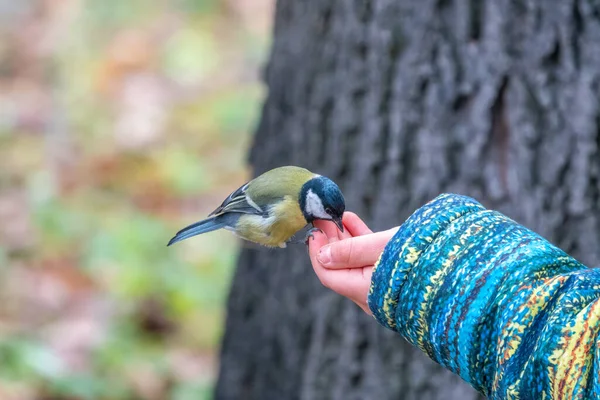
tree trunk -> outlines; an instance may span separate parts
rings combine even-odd
[[[250,158],[256,174],[286,164],[301,165],[336,180],[346,195],[349,210],[359,213],[376,231],[401,224],[414,210],[443,191],[469,195],[534,230],[589,266],[600,264],[600,1],[594,0],[280,0],[277,7],[273,51],[265,74],[269,92]],[[304,246],[297,246],[282,250],[244,248],[231,290],[216,398],[221,399],[473,399],[478,395],[458,378],[433,363],[397,335],[382,328],[350,302],[322,288],[311,269]]]

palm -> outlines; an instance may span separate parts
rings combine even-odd
[[[340,232],[333,223],[326,221],[316,221],[314,225],[323,232],[315,232],[313,240],[309,240],[309,251],[313,267],[317,275],[323,284],[338,293],[351,299],[365,311],[370,314],[367,304],[367,297],[370,285],[373,267],[390,238],[395,234],[396,229],[374,233],[367,226],[355,213],[347,212],[343,215],[344,232]],[[325,257],[324,253],[326,249],[330,249],[329,263],[323,261]]]

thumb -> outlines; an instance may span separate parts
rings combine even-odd
[[[321,248],[317,256],[317,260],[326,268],[356,268],[374,265],[388,242],[397,230],[396,228],[385,231],[346,239],[331,243]]]

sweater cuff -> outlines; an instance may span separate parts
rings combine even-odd
[[[385,326],[399,333],[435,361],[459,375],[481,392],[494,398],[514,397],[519,392],[533,398],[540,398],[568,380],[571,389],[588,379],[564,376],[573,365],[590,365],[584,356],[569,356],[569,368],[557,355],[564,354],[577,346],[584,350],[596,342],[597,331],[575,321],[587,320],[588,314],[579,313],[598,297],[597,272],[590,270],[538,235],[497,212],[485,209],[477,202],[467,197],[455,195],[442,195],[418,210],[403,224],[383,252],[373,272],[368,304],[376,319]]]
[[[388,243],[374,268],[368,299],[369,308],[379,323],[388,328],[397,331],[396,320],[396,311],[399,299],[400,293],[419,257],[430,245],[438,234],[443,231],[455,220],[473,212],[484,210],[483,206],[471,198],[464,196],[452,194],[442,194],[413,213]]]

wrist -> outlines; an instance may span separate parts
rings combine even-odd
[[[452,222],[466,214],[476,211],[484,210],[483,206],[472,199],[464,196],[448,194],[443,194],[415,211],[397,230],[395,234],[387,244],[374,267],[367,302],[369,308],[377,321],[387,328],[398,331],[396,313],[400,295],[409,274],[419,260],[419,256],[427,249],[439,232],[443,231]]]

